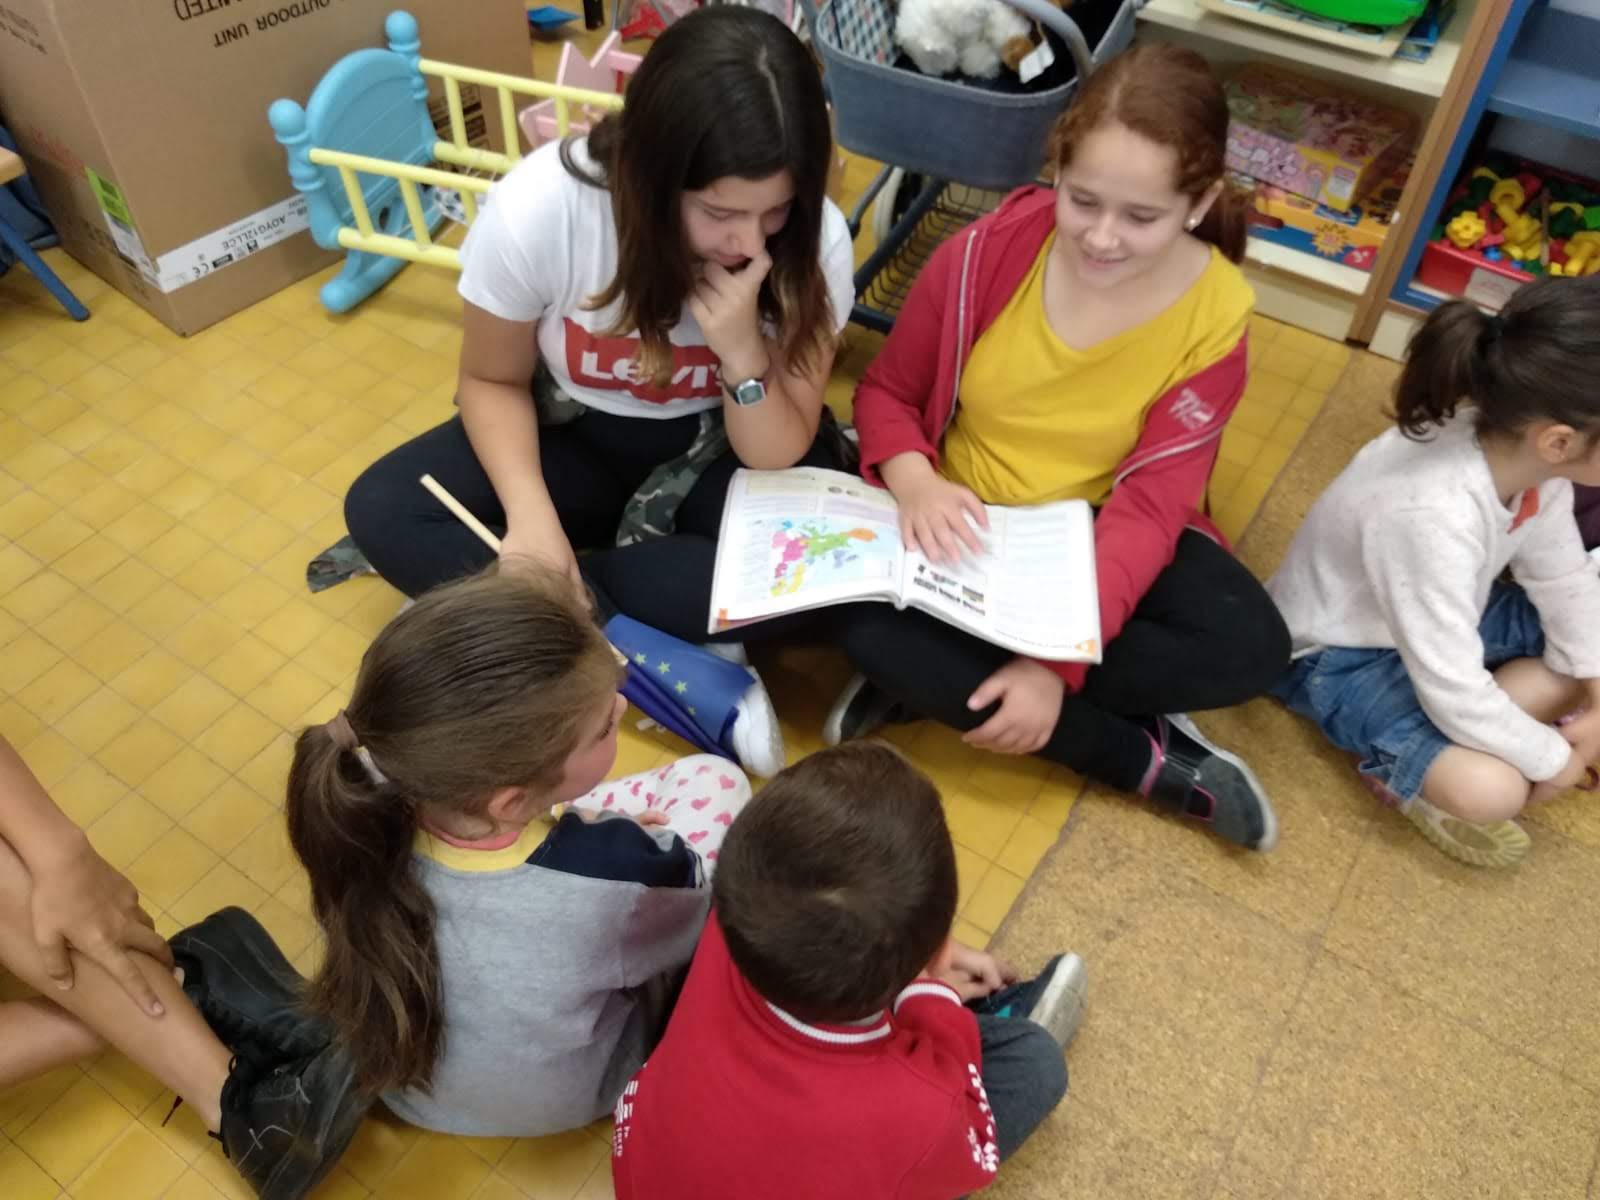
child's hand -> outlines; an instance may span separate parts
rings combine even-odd
[[[1020,975],[1009,963],[993,955],[951,940],[947,969],[939,973],[937,977],[957,990],[963,1002],[984,998],[1003,987],[1017,981]]]
[[[635,815],[636,822],[642,827],[648,828],[653,827],[664,827],[668,825],[670,819],[667,814],[658,810],[645,810]]]
[[[962,740],[970,745],[1002,753],[1017,754],[1034,754],[1047,743],[1059,720],[1065,689],[1062,679],[1040,663],[1019,657],[1006,664],[981,684],[968,700],[968,710],[979,711],[998,701],[999,709],[982,724],[965,734]]]
[[[1529,803],[1536,803],[1551,799],[1572,788],[1588,783],[1592,777],[1589,755],[1575,748],[1570,755],[1567,763],[1560,773],[1548,780],[1535,784],[1529,794]]]
[[[33,931],[46,972],[62,990],[73,987],[74,975],[69,950],[75,951],[103,968],[145,1012],[158,1017],[164,1010],[130,953],[140,952],[171,968],[175,963],[168,944],[155,930],[152,918],[139,906],[137,889],[84,841],[74,852],[46,863],[30,864],[33,877],[31,908]]]
[[[720,361],[723,380],[732,385],[764,375],[772,366],[760,329],[759,301],[760,289],[772,265],[770,257],[763,248],[737,275],[714,261],[706,261],[701,277],[688,298],[689,307],[709,347]]]
[[[1557,727],[1564,737],[1586,764],[1593,764],[1600,760],[1600,708],[1592,707]]]
[[[899,509],[899,523],[902,540],[909,549],[918,550],[934,563],[959,562],[966,550],[977,556],[985,548],[975,528],[988,530],[988,517],[983,504],[970,489],[947,480],[930,468],[927,474],[894,490]]]
[[[546,567],[563,575],[571,582],[580,598],[587,605],[589,601],[589,592],[580,572],[576,557],[570,543],[552,510],[548,519],[529,518],[522,522],[511,522],[501,543],[499,555],[500,570],[516,570],[532,564]]]

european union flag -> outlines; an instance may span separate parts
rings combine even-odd
[[[728,740],[740,698],[756,679],[749,671],[706,650],[619,614],[606,623],[605,633],[615,647],[627,657],[628,667],[623,692],[629,701],[655,721],[705,752],[733,758]]]

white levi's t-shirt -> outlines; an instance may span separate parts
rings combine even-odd
[[[670,418],[718,407],[722,396],[719,365],[686,303],[670,335],[674,370],[664,388],[635,378],[640,343],[636,334],[609,337],[598,332],[612,325],[617,306],[591,311],[586,302],[609,286],[617,271],[618,245],[609,192],[574,178],[561,162],[559,142],[550,142],[534,151],[494,186],[463,244],[459,293],[466,301],[506,321],[537,322],[538,352],[562,388],[578,402],[615,415]],[[837,333],[847,323],[854,300],[852,247],[847,224],[836,204],[825,202],[820,254]],[[585,138],[571,142],[571,157],[581,168],[592,168]]]

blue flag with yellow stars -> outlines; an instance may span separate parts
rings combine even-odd
[[[623,692],[628,700],[653,720],[705,752],[733,758],[729,738],[739,700],[755,679],[743,666],[619,614],[606,623],[604,633],[629,662]]]

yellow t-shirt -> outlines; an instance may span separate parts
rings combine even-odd
[[[1152,319],[1083,351],[1066,346],[1049,326],[1044,307],[1044,266],[1055,239],[1050,235],[1025,279],[992,325],[978,338],[961,378],[957,410],[943,440],[942,474],[970,488],[987,504],[1029,505],[1076,497],[1100,504],[1110,491],[1116,469],[1137,444],[1149,407],[1172,387],[1227,355],[1242,335],[1255,299],[1241,272],[1214,248],[1204,273],[1173,305]]]

